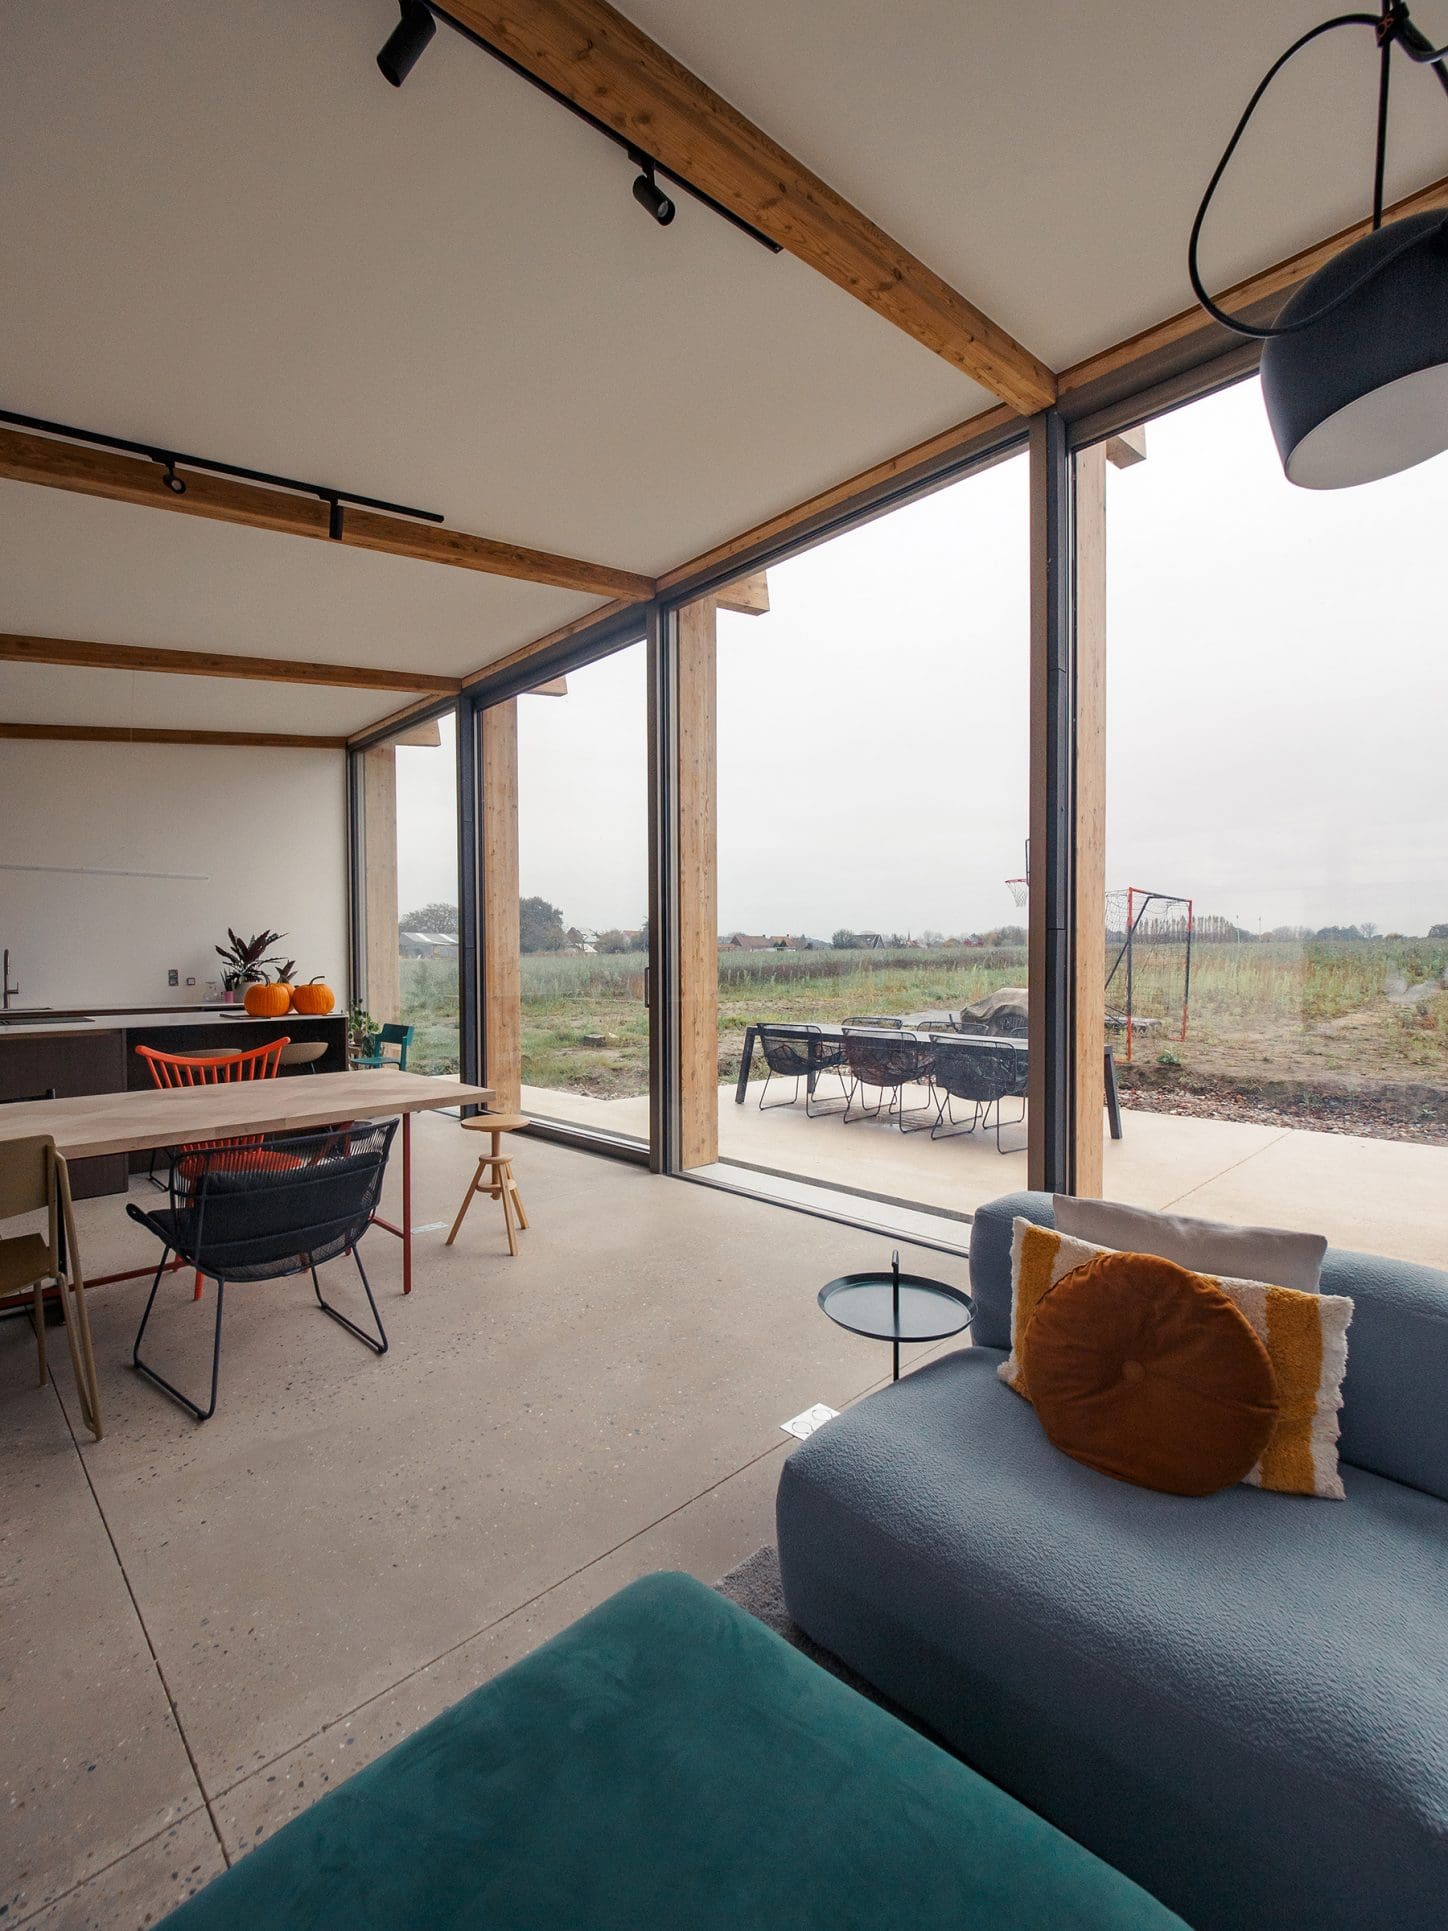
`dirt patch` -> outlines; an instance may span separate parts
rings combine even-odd
[[[1421,1082],[1369,1080],[1347,1076],[1302,1080],[1214,1077],[1151,1066],[1117,1066],[1123,1104],[1136,1110],[1187,1117],[1222,1119],[1419,1144],[1448,1145],[1448,1090]]]

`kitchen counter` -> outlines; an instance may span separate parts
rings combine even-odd
[[[82,1017],[37,1014],[32,1022],[0,1024],[0,1043],[9,1038],[37,1038],[81,1035],[90,1036],[121,1032],[225,1027],[241,1034],[253,1027],[277,1027],[308,1016],[291,1013],[275,1018],[254,1018],[239,1007],[219,1008],[176,1007],[129,1012],[99,1013]],[[336,1019],[344,1016],[335,1010],[332,1014],[310,1016]]]
[[[161,1009],[99,1010],[88,1016],[71,1007],[52,1015],[37,1012],[23,1024],[0,1025],[0,1101],[28,1100],[51,1091],[60,1098],[122,1092],[151,1086],[150,1068],[135,1049],[143,1044],[163,1052],[201,1055],[239,1052],[278,1038],[324,1044],[326,1052],[314,1065],[317,1073],[346,1070],[346,1012],[336,1010],[326,1015],[285,1014],[275,1018],[254,1018],[237,1007],[175,1006]],[[75,1162],[70,1177],[77,1198],[124,1190],[127,1184],[127,1156],[107,1155]],[[135,1156],[135,1167],[145,1167],[149,1156]]]

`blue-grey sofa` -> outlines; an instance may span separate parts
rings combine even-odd
[[[1023,1192],[980,1210],[972,1231],[973,1342],[861,1402],[796,1449],[783,1470],[776,1509],[784,1597],[793,1620],[987,1776],[1157,1896],[1199,1930],[1428,1931],[1448,1926],[1448,1273],[1329,1248],[1321,1287],[1354,1297],[1340,1443],[1346,1502],[1267,1494],[1243,1485],[1203,1499],[1178,1498],[1122,1484],[1059,1455],[1029,1407],[995,1377],[1009,1339],[1011,1222],[1017,1214],[1050,1225],[1050,1196]]]

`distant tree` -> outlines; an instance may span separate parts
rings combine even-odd
[[[1317,930],[1314,935],[1316,939],[1326,941],[1353,941],[1360,940],[1365,936],[1361,927],[1354,925],[1350,926],[1328,926]]]
[[[541,953],[561,950],[565,942],[565,935],[562,916],[558,909],[541,897],[528,897],[520,899],[520,940],[522,953]]]
[[[442,902],[434,902],[400,916],[399,922],[400,930],[452,935],[456,936],[459,930],[457,906]]]
[[[839,928],[833,934],[831,940],[832,947],[836,949],[855,949],[858,944],[858,937],[854,932],[846,928]]]
[[[637,941],[621,929],[613,928],[599,933],[595,941],[596,951],[601,954],[613,955],[629,953],[636,949]]]
[[[1375,921],[1363,921],[1359,929],[1363,938],[1369,940],[1378,936],[1379,929]]]
[[[1448,923],[1434,923],[1429,929],[1427,936],[1431,939],[1448,939]]]
[[[946,943],[944,935],[940,931],[926,930],[921,933],[921,941],[924,946],[932,948],[940,947]]]

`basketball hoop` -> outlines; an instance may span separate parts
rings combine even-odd
[[[1005,883],[1007,888],[1011,891],[1016,905],[1021,908],[1027,907],[1028,901],[1029,881],[1026,877],[1007,879]]]

